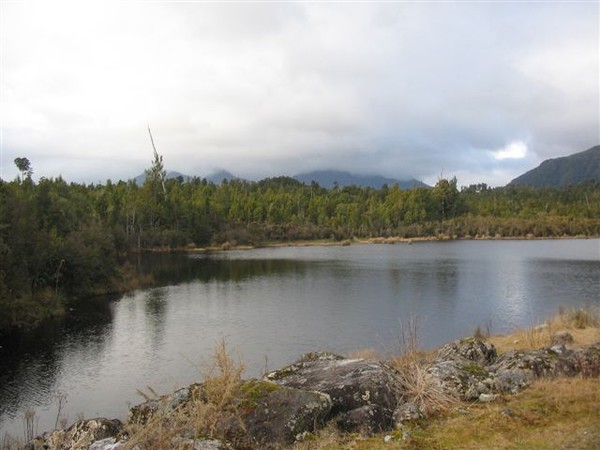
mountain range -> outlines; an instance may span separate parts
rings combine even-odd
[[[376,175],[360,175],[342,171],[326,170],[320,170],[296,175],[292,178],[304,184],[309,184],[315,181],[322,187],[329,189],[336,184],[340,187],[354,185],[364,187],[372,187],[379,190],[384,184],[391,186],[397,183],[403,189],[408,189],[418,187],[430,187],[419,180],[413,179],[400,180]],[[207,181],[219,184],[226,180],[244,180],[225,170],[221,170],[205,177]],[[175,171],[168,171],[166,175],[166,179],[173,179],[180,178],[184,181],[188,181],[194,177]],[[142,173],[133,179],[135,183],[139,185],[143,184],[146,178],[146,174]]]
[[[320,186],[328,189],[332,188],[336,184],[341,187],[352,185],[364,187],[372,187],[379,190],[385,183],[390,187],[397,183],[403,189],[409,189],[417,187],[430,187],[422,182],[413,178],[409,179],[401,180],[386,177],[379,175],[367,175],[353,174],[348,172],[331,170],[321,170],[295,175],[293,178],[305,184],[309,184],[315,180]]]
[[[563,157],[545,160],[537,167],[513,179],[508,185],[522,185],[556,187],[592,182],[600,183],[600,145],[596,145],[588,150]],[[419,187],[431,187],[416,179],[412,178],[400,180],[379,175],[368,175],[354,174],[349,172],[332,170],[319,170],[295,175],[293,179],[305,184],[316,182],[322,187],[329,189],[336,185],[340,187],[352,185],[379,189],[384,185],[392,186],[397,183],[402,189],[409,189]],[[244,180],[225,170],[221,170],[204,177],[208,181],[219,184],[226,180]],[[188,181],[194,177],[170,170],[167,174],[168,179],[180,178],[184,181]],[[133,179],[137,184],[142,185],[147,175],[143,173]]]
[[[589,182],[596,182],[600,183],[600,145],[596,145],[588,150],[563,157],[545,160],[538,167],[531,170],[512,180],[508,185],[527,185],[539,187],[559,187],[584,183]]]

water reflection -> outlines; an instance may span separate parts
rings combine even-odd
[[[292,273],[302,274],[306,267],[307,261],[271,258],[265,259],[244,259],[236,258],[240,252],[231,252],[233,257],[229,259],[228,254],[204,255],[194,255],[188,256],[176,254],[156,254],[146,255],[138,260],[139,269],[144,273],[152,274],[154,278],[159,284],[168,285],[194,281],[208,282],[212,280],[234,282],[240,282],[250,278],[262,276],[271,276]]]
[[[20,436],[21,417],[25,410],[33,409],[39,412],[53,410],[53,417],[57,417],[55,405],[60,389],[57,385],[57,380],[64,376],[64,366],[70,366],[74,360],[87,366],[99,354],[103,351],[106,335],[110,336],[112,312],[109,299],[97,299],[88,303],[86,310],[75,308],[68,320],[57,320],[45,323],[30,333],[12,335],[2,341],[0,351],[0,419],[11,419],[13,434]],[[38,424],[42,430],[50,423],[46,420]],[[14,423],[18,424],[16,432]],[[90,372],[81,374],[87,376]]]
[[[166,324],[165,315],[167,308],[167,290],[164,288],[156,288],[147,290],[145,294],[144,309],[145,307],[144,315],[149,332],[152,345],[155,349],[161,346]]]

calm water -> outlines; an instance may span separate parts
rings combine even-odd
[[[210,256],[160,256],[139,261],[166,286],[145,290],[111,301],[93,301],[83,310],[77,310],[70,321],[51,324],[29,335],[4,343],[0,351],[0,437],[6,432],[22,437],[22,414],[28,408],[36,409],[39,433],[55,426],[59,396],[66,395],[61,414],[69,423],[81,416],[125,416],[128,406],[143,400],[135,391],[150,386],[161,394],[197,380],[216,343],[221,339],[246,362],[248,378],[289,363],[306,351],[329,350],[342,353],[361,348],[373,348],[385,354],[394,352],[400,323],[417,317],[422,345],[429,348],[471,333],[479,325],[496,333],[509,332],[517,326],[535,323],[556,312],[560,305],[578,307],[600,303],[600,240],[545,241],[470,241],[420,243],[412,245],[359,245],[347,247],[304,247],[231,252]]]

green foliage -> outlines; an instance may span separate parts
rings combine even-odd
[[[145,183],[141,187],[132,182],[108,182],[104,185],[69,184],[61,178],[51,179],[41,178],[37,184],[30,178],[31,166],[27,158],[17,161],[26,178],[8,182],[0,180],[0,308],[7,313],[0,315],[0,330],[33,322],[62,309],[62,299],[81,298],[114,290],[120,283],[121,266],[128,252],[158,248],[169,249],[208,245],[260,245],[265,242],[319,239],[347,240],[353,238],[389,237],[481,238],[595,236],[600,235],[600,184],[590,184],[556,188],[513,186],[492,189],[483,184],[457,189],[457,179],[440,179],[434,188],[401,189],[398,185],[377,189],[355,186],[323,188],[316,183],[306,185],[287,177],[270,178],[256,183],[238,180],[216,185],[203,179],[165,180],[162,158],[156,153]]]
[[[18,169],[21,173],[22,180],[30,180],[33,174],[33,170],[31,166],[30,162],[27,158],[17,157],[19,158],[15,158],[14,162]]]

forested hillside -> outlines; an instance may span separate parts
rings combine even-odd
[[[307,185],[288,177],[269,178],[259,182],[231,181],[217,185],[204,179],[165,179],[161,156],[157,155],[143,185],[139,186],[134,181],[93,185],[70,183],[61,178],[33,181],[31,165],[25,157],[15,160],[22,174],[14,181],[0,181],[0,332],[15,327],[29,327],[45,317],[62,313],[66,301],[127,289],[134,278],[127,264],[127,254],[148,249],[180,249],[211,244],[227,247],[238,244],[262,245],[271,241],[381,237],[437,237],[441,238],[597,236],[600,232],[600,185],[590,184],[557,189],[520,186],[491,189],[482,184],[458,190],[456,179],[440,179],[435,187],[403,190],[396,185],[377,189],[353,186],[325,189],[314,183]]]
[[[509,185],[551,186],[558,187],[593,182],[600,183],[600,144],[585,151],[558,158],[545,160],[538,167],[527,172],[511,181]]]

